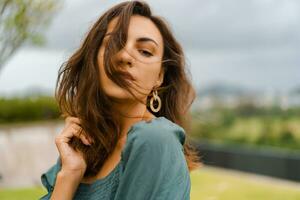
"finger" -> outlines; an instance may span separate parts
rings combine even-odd
[[[66,132],[68,133],[65,133],[56,137],[55,139],[55,143],[60,154],[63,155],[67,155],[71,152],[74,152],[74,149],[69,146],[68,141],[70,141],[70,138],[74,137],[78,137],[85,145],[89,145],[83,135],[80,136],[79,133],[80,132],[70,129]]]
[[[70,124],[68,125],[67,125],[59,136],[59,138],[62,139],[58,141],[65,142],[69,142],[73,136],[76,136],[80,138],[80,136],[79,132],[83,131],[81,130],[83,129],[79,126],[75,124]]]
[[[81,135],[82,133],[85,139],[86,142],[86,139],[88,143],[91,144],[93,143],[93,141],[89,135],[83,130],[81,126],[75,123],[70,123],[72,124],[67,124],[65,128],[65,130],[69,130],[70,129],[74,131],[72,132],[80,132]],[[69,139],[65,141],[69,141],[72,138],[74,134],[73,135],[71,131],[71,133],[67,131],[62,133],[63,134]],[[87,144],[85,141],[84,144]]]
[[[71,126],[73,126],[76,130],[81,131],[81,135],[82,133],[88,141],[89,143],[93,143],[93,140],[90,135],[86,133],[80,125],[75,124],[71,124]]]
[[[89,145],[91,144],[89,140],[88,141],[88,137],[84,134],[84,132],[82,128],[75,125],[74,125],[70,127],[71,131],[72,131],[73,135],[80,139],[81,139],[81,140],[85,145]]]
[[[55,138],[55,143],[59,152],[61,156],[67,155],[71,152],[69,151],[74,152],[74,149],[73,148],[69,148],[71,147],[64,141],[67,139],[60,136],[59,136]]]
[[[91,145],[87,138],[82,134],[76,133],[78,134],[74,134],[86,145]]]
[[[70,117],[70,116],[66,118],[65,121],[65,122],[69,124],[74,123],[81,125],[79,124],[81,124],[81,120],[80,119],[75,117]]]
[[[81,120],[79,118],[73,117],[67,117],[65,121],[66,121],[66,123],[72,124],[70,123],[75,123],[80,125],[81,124]]]

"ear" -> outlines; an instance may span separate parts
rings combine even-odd
[[[164,67],[162,65],[161,70],[159,74],[158,81],[157,79],[156,86],[158,87],[163,83],[165,70],[164,71]]]

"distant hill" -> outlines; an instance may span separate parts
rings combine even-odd
[[[257,94],[261,91],[250,89],[248,88],[243,86],[229,83],[222,82],[218,82],[209,85],[203,88],[198,88],[197,93],[198,96],[241,96],[247,95],[255,93],[256,94]]]
[[[300,86],[298,86],[296,87],[290,91],[290,95],[300,95]]]

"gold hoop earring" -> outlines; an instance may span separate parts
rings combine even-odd
[[[159,96],[158,95],[157,90],[153,90],[153,95],[150,100],[150,107],[153,112],[158,112],[161,108],[161,100]],[[154,99],[155,100],[159,103],[158,104],[157,108],[154,108],[153,103]]]

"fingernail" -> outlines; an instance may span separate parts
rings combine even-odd
[[[90,138],[88,139],[90,144],[94,143],[93,142]]]
[[[92,143],[89,139],[88,141],[88,145],[91,145]]]

